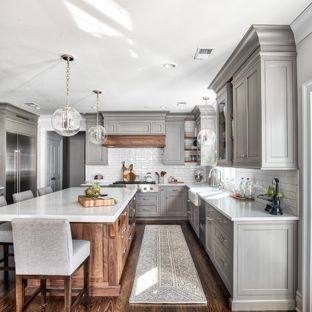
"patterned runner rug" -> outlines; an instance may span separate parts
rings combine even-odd
[[[134,283],[129,301],[131,303],[156,303],[179,304],[206,304],[207,302],[194,264],[180,225],[147,225],[145,228],[143,239],[138,261]]]

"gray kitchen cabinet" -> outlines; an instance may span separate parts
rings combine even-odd
[[[96,115],[94,114],[87,114],[86,117],[86,138],[85,145],[86,161],[86,165],[108,165],[108,148],[91,143],[88,138],[88,131],[90,127],[96,125]],[[103,123],[102,118],[100,118],[100,123]]]
[[[102,114],[104,121],[104,125],[109,135],[165,135],[165,114],[157,112],[148,113],[144,112],[106,112]]]
[[[161,216],[164,217],[169,218],[186,219],[187,213],[186,190],[184,186],[161,186],[160,189],[160,203],[159,203],[161,211]]]
[[[160,216],[160,208],[158,204],[159,202],[158,197],[158,193],[156,192],[146,193],[142,193],[138,192],[136,197],[137,201],[136,200],[137,207],[136,214],[138,218],[143,217],[141,218],[148,217],[146,218],[152,217],[156,217]]]
[[[213,206],[206,202],[205,206],[206,212],[206,237],[205,248],[210,258],[231,295],[231,311],[280,310],[291,310],[295,308],[296,263],[296,244],[297,222],[293,220],[277,220],[273,218],[269,221],[253,219],[241,221],[232,221],[216,210]]]
[[[297,104],[296,59],[296,45],[293,33],[289,26],[268,25],[253,25],[249,30],[213,81],[209,87],[217,93],[231,80],[233,87],[234,148],[233,157],[233,165],[238,167],[257,168],[271,170],[288,170],[297,168]]]
[[[171,187],[171,186],[166,188],[166,198],[165,211],[165,215],[171,217],[181,217],[185,218],[187,216],[186,213],[186,195],[185,188],[183,187]]]
[[[238,75],[239,78],[233,82],[233,92],[234,114],[234,164],[237,165],[253,166],[257,167],[259,165],[261,157],[260,155],[261,151],[260,143],[261,137],[261,132],[259,131],[260,125],[260,104],[260,63],[258,60],[256,63],[251,65],[242,75]]]
[[[208,129],[212,130],[217,135],[217,117],[215,108],[211,105],[198,105],[193,109],[192,113],[195,117],[197,133],[198,133],[203,129]],[[214,144],[210,146],[202,146],[198,145],[199,150],[198,159],[198,164],[202,166],[215,166],[217,162],[217,139]]]
[[[163,157],[163,163],[166,165],[184,165],[184,119],[176,119],[178,120],[169,119],[171,120],[166,122],[166,132],[165,145]]]
[[[220,166],[227,166],[232,164],[233,152],[233,135],[232,131],[233,109],[233,103],[232,99],[233,95],[232,84],[228,82],[225,87],[217,94],[217,147],[218,157],[217,164]]]

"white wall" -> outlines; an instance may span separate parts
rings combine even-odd
[[[139,175],[141,180],[145,175],[149,170],[154,175],[155,172],[166,171],[167,173],[166,178],[173,176],[178,179],[185,182],[193,182],[193,177],[194,171],[200,167],[193,165],[167,166],[163,165],[162,160],[163,148],[108,148],[108,154],[109,166],[86,166],[86,179],[90,181],[98,172],[104,176],[104,180],[110,183],[121,179],[121,173],[122,161],[126,161],[127,166],[132,163],[134,166],[134,170],[135,174]]]

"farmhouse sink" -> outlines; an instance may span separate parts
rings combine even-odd
[[[200,206],[201,203],[200,196],[203,197],[207,197],[223,193],[224,192],[218,189],[219,188],[211,187],[195,187],[188,190],[188,197],[191,202],[196,206]]]

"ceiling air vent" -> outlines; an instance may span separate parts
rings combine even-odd
[[[194,59],[199,60],[203,59],[207,59],[212,52],[214,50],[211,48],[205,48],[201,47],[203,48],[197,48],[196,53],[195,51]]]

